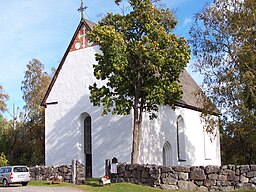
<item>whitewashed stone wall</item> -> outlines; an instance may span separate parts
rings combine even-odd
[[[95,53],[101,52],[100,51],[98,46],[83,49],[69,53],[47,100],[47,103],[58,102],[56,105],[48,105],[45,111],[46,120],[45,125],[45,161],[47,166],[65,164],[70,163],[74,158],[85,164],[84,143],[84,122],[85,114],[90,114],[92,121],[92,170],[93,177],[101,177],[104,173],[104,165],[105,159],[113,158],[115,155],[121,162],[130,162],[130,156],[132,143],[132,119],[130,115],[126,116],[111,116],[113,115],[102,116],[102,108],[94,107],[89,100],[89,85],[91,85],[97,81],[93,74],[93,64],[96,64],[95,57]],[[102,81],[97,83],[101,85]]]
[[[91,115],[92,123],[92,177],[101,177],[104,173],[104,165],[105,159],[110,159],[117,156],[119,162],[131,163],[132,129],[133,119],[132,115],[122,116],[114,116],[112,115],[102,116],[102,108],[93,106],[89,99],[90,94],[89,90],[89,86],[96,82],[100,85],[105,83],[97,81],[93,74],[93,64],[96,64],[95,58],[95,54],[100,52],[99,46],[95,46],[71,52],[68,54],[56,81],[47,99],[46,103],[56,103],[47,105],[45,112],[46,119],[45,124],[45,161],[48,166],[52,165],[67,164],[74,158],[85,164],[84,139],[84,120],[87,115]],[[178,107],[175,111],[169,106],[160,106],[157,119],[150,121],[147,114],[145,114],[141,134],[140,151],[138,164],[152,164],[163,165],[163,147],[167,141],[170,145],[170,161],[168,165],[221,165],[219,136],[218,129],[216,129],[216,136],[211,144],[207,144],[204,131],[199,112],[192,110]],[[179,161],[177,154],[177,120],[178,116],[182,116],[185,124],[184,132],[184,141],[185,161]],[[211,158],[206,154],[212,154]]]

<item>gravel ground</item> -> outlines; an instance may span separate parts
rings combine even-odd
[[[1,185],[0,190],[0,192],[84,192],[81,190],[75,189],[64,187],[50,187],[34,186],[18,186],[2,187]]]

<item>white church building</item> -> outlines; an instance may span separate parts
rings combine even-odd
[[[95,59],[95,54],[100,52],[99,46],[89,42],[86,32],[91,30],[95,24],[82,18],[62,59],[50,84],[41,105],[45,107],[45,161],[46,165],[51,165],[70,164],[72,160],[76,159],[86,165],[86,177],[99,177],[104,175],[104,170],[105,160],[115,157],[122,163],[131,163],[133,115],[123,116],[113,115],[101,116],[102,108],[93,106],[89,99],[90,94],[89,90],[89,86],[96,82],[101,86],[101,82],[97,81],[93,74],[93,65],[97,63]],[[202,120],[200,117],[201,111],[200,106],[194,93],[200,88],[185,70],[180,76],[179,80],[183,88],[183,99],[177,103],[175,111],[169,106],[160,106],[157,119],[153,120],[149,120],[148,115],[145,115],[142,128],[139,155],[139,163],[144,164],[153,164],[170,166],[175,165],[221,165],[219,131],[217,127],[214,131],[216,136],[213,137],[204,131]]]

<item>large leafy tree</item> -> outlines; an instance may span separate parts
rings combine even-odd
[[[222,159],[224,163],[256,163],[256,86],[256,67],[255,63],[256,59],[256,29],[255,25],[256,17],[256,0],[235,1],[215,0],[212,5],[206,6],[204,10],[196,15],[194,24],[190,30],[191,40],[194,55],[196,59],[195,69],[203,74],[204,78],[204,89],[210,99],[221,111],[223,115],[223,126],[222,147],[223,155]]]
[[[130,0],[131,12],[125,15],[108,13],[106,17],[102,19],[89,35],[90,40],[99,44],[102,54],[97,54],[96,57],[98,64],[94,66],[94,74],[98,80],[107,80],[107,84],[99,88],[96,83],[90,87],[91,95],[90,99],[93,104],[97,106],[103,105],[103,114],[109,113],[123,115],[131,114],[132,109],[134,118],[133,133],[133,141],[131,159],[132,163],[137,163],[138,161],[140,135],[144,111],[148,113],[151,118],[156,118],[155,114],[158,110],[158,105],[169,105],[174,107],[175,102],[181,98],[182,92],[181,86],[178,82],[179,75],[184,69],[190,58],[190,52],[189,47],[184,38],[178,38],[172,31],[176,25],[177,21],[169,9],[159,9],[149,0]],[[120,1],[115,2],[120,4]]]
[[[7,138],[9,138],[6,131],[7,130],[9,126],[9,122],[6,120],[2,114],[4,112],[7,110],[7,106],[6,102],[9,98],[9,95],[4,92],[4,89],[2,85],[0,85],[0,147],[1,145],[0,152],[0,165],[7,163],[7,161],[6,156],[8,152],[7,143]]]
[[[12,118],[14,119],[8,121],[4,116],[0,113],[0,147],[1,145],[0,154],[0,163],[2,164],[6,164],[8,160],[7,161],[7,157],[11,160],[10,163],[13,163],[13,159],[14,149],[17,139],[14,128],[15,123],[17,119]],[[0,112],[8,111],[6,102],[9,98],[9,95],[4,92],[3,86],[0,85]]]
[[[6,101],[9,99],[9,95],[4,92],[4,89],[2,85],[0,85],[0,111],[2,112],[6,111],[7,107]]]
[[[44,66],[38,59],[34,59],[27,64],[27,69],[25,72],[24,80],[22,81],[22,85],[21,89],[23,93],[23,98],[25,102],[24,108],[26,112],[23,117],[23,120],[25,124],[26,130],[26,137],[27,145],[31,148],[24,154],[28,156],[23,159],[31,158],[31,164],[44,164],[44,145],[45,147],[44,138],[44,122],[45,116],[44,109],[39,106],[43,98],[51,79],[51,77],[48,73],[44,71]]]
[[[2,161],[3,164],[5,160],[8,160],[5,157],[7,156],[9,151],[8,145],[9,139],[10,141],[10,136],[8,134],[8,130],[10,126],[10,123],[4,118],[2,114],[0,114],[0,147],[1,145],[0,152],[0,165]]]

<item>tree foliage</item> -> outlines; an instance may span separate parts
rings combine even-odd
[[[191,42],[193,49],[193,53],[196,58],[196,62],[195,69],[204,75],[204,87],[206,94],[221,111],[223,115],[223,130],[222,143],[223,159],[224,163],[255,163],[256,161],[256,107],[256,67],[255,63],[256,57],[256,44],[255,40],[256,34],[256,4],[255,0],[234,1],[216,0],[212,5],[206,6],[204,10],[196,15],[194,24],[190,30]]]
[[[22,97],[25,102],[26,103],[24,108],[29,112],[28,116],[41,113],[45,110],[44,109],[40,107],[41,102],[43,98],[49,83],[51,79],[50,75],[46,72],[44,70],[44,66],[40,61],[36,59],[32,59],[27,66],[27,70],[25,72],[24,80],[22,81],[22,85],[21,89],[23,93],[23,97]]]
[[[4,92],[4,89],[2,85],[0,85],[0,147],[0,166],[6,165],[8,162],[8,160],[6,156],[9,150],[6,141],[8,140],[9,136],[7,132],[7,131],[9,127],[9,123],[4,117],[2,113],[5,113],[3,112],[7,111],[7,106],[6,102],[9,98],[9,95]]]
[[[0,154],[2,154],[6,157],[3,157],[3,159],[7,159],[6,155],[7,155],[9,150],[7,145],[8,145],[7,141],[8,141],[9,136],[7,131],[9,127],[9,123],[0,113],[0,146],[1,146],[0,150]]]
[[[51,79],[51,77],[48,73],[44,71],[44,66],[38,59],[32,59],[27,66],[27,67],[21,89],[23,93],[23,98],[26,103],[24,107],[25,110],[24,119],[25,132],[24,133],[26,137],[26,146],[30,146],[24,154],[28,156],[23,158],[25,159],[30,158],[32,164],[44,164],[44,157],[45,135],[44,137],[45,129],[44,127],[45,123],[45,116],[44,109],[39,106],[43,98]]]
[[[0,166],[4,166],[7,165],[8,161],[6,158],[6,157],[3,152],[2,154],[1,152],[0,157]]]
[[[9,98],[9,95],[4,92],[4,89],[2,85],[0,85],[0,111],[4,112],[7,108],[6,102]]]
[[[174,103],[181,98],[182,92],[181,86],[178,82],[179,75],[184,69],[190,58],[190,54],[189,47],[184,38],[178,38],[175,34],[171,33],[177,23],[177,21],[169,9],[159,9],[153,5],[150,0],[130,0],[131,12],[126,15],[108,13],[106,17],[102,19],[89,35],[91,41],[97,42],[100,46],[102,54],[96,54],[97,65],[94,65],[94,74],[97,79],[102,80],[107,80],[107,84],[99,88],[96,83],[90,87],[91,95],[90,99],[93,104],[97,106],[103,105],[103,114],[109,113],[121,115],[127,115],[133,110],[134,119],[132,157],[132,163],[137,163],[138,157],[140,135],[143,112],[148,112],[151,118],[156,118],[155,114],[158,110],[158,105],[170,105],[174,108]],[[121,1],[114,1],[118,4]]]
[[[4,154],[1,157],[4,163],[8,159],[8,164],[25,164],[29,166],[44,164],[44,118],[44,109],[40,108],[40,104],[45,93],[49,83],[50,83],[51,77],[48,73],[44,71],[44,66],[38,59],[34,59],[27,64],[27,69],[25,72],[24,78],[21,89],[23,93],[23,98],[25,102],[24,111],[19,112],[14,106],[12,115],[9,111],[12,117],[10,120],[5,119],[0,113],[0,154]],[[8,98],[8,95],[3,92],[2,86],[0,86],[0,100],[1,110],[6,110],[6,106],[5,102]]]

